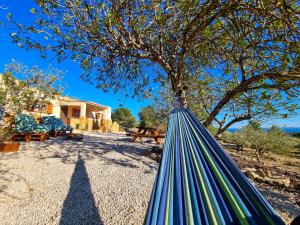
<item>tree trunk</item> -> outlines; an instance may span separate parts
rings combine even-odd
[[[187,108],[187,103],[186,94],[187,86],[183,86],[183,87],[180,86],[176,88],[175,93],[175,102],[174,107],[177,108]]]
[[[260,150],[256,149],[255,153],[257,161],[260,162],[259,156],[258,155],[259,151]]]
[[[187,108],[187,105],[186,92],[188,88],[186,85],[182,85],[180,70],[179,73],[171,72],[169,73],[169,77],[171,82],[172,88],[175,94],[174,97],[174,108]]]

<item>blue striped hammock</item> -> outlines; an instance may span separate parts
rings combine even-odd
[[[217,142],[204,127],[194,113],[188,109],[174,109],[170,116],[168,130],[164,146],[164,149],[148,208],[144,225],[199,225],[203,224],[207,225],[224,224],[236,225],[240,224],[244,225],[251,224],[263,225],[274,224],[284,224],[284,223],[261,194],[250,182],[235,163],[220,146]]]

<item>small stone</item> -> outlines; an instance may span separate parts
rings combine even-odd
[[[270,170],[266,167],[262,167],[262,171],[264,172],[265,176],[270,177],[272,177],[272,174]]]
[[[248,167],[244,169],[247,171],[256,172],[256,169],[254,168],[250,168]]]
[[[272,178],[271,181],[272,179],[272,184],[278,185],[279,186],[290,187],[291,185],[291,183],[290,178]]]
[[[259,177],[256,178],[256,181],[260,183],[266,183],[265,179],[264,178],[259,176]]]
[[[262,169],[257,169],[256,172],[260,177],[264,178],[266,175]]]
[[[157,162],[159,162],[161,157],[161,155],[160,154],[153,153],[150,155],[151,156],[149,157]]]
[[[247,169],[245,173],[247,177],[253,180],[254,180],[260,176],[256,173],[252,171],[248,170]]]
[[[128,210],[129,213],[134,213],[135,211],[135,210],[131,205]]]
[[[154,146],[151,148],[151,152],[154,153],[162,153],[163,149],[162,147],[158,146]]]
[[[268,184],[272,184],[272,179],[268,177],[265,177],[264,179],[264,183]]]
[[[300,181],[298,180],[296,180],[292,179],[291,182],[291,186],[296,189],[300,189]]]

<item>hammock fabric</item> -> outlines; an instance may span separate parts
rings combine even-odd
[[[165,141],[163,154],[149,204],[144,225],[204,225],[226,224],[236,225],[240,224],[244,225],[251,224],[263,225],[274,224],[284,224],[284,223],[265,199],[240,170],[235,163],[220,146],[217,142],[204,127],[194,113],[188,109],[174,109],[170,115],[167,135]]]

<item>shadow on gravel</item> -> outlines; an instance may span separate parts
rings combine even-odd
[[[89,179],[84,162],[79,153],[78,154],[78,159],[76,163],[74,171],[70,183],[70,188],[67,196],[64,202],[63,207],[61,213],[60,225],[102,225],[103,223],[98,211],[93,195]]]
[[[62,138],[52,138],[43,143],[37,143],[38,145],[37,149],[42,149],[42,151],[35,151],[34,153],[39,160],[51,159],[59,158],[63,163],[70,164],[76,163],[76,158],[77,150],[80,149],[82,159],[86,161],[94,159],[98,159],[105,163],[109,165],[115,164],[121,166],[133,168],[138,168],[137,162],[143,164],[148,167],[147,171],[156,170],[156,164],[144,158],[145,152],[150,150],[150,145],[141,144],[133,143],[131,138],[125,137],[121,138],[119,137],[115,138],[111,138],[107,140],[103,138],[86,134],[84,136],[84,141],[79,141],[65,140]],[[125,156],[120,159],[116,159],[109,156],[109,152],[117,152],[123,156]],[[56,145],[56,149],[52,147]]]

